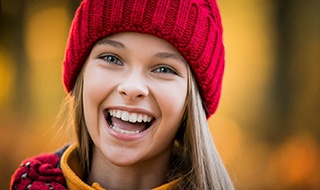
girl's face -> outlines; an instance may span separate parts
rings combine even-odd
[[[85,122],[90,135],[94,143],[93,156],[101,161],[118,165],[119,166],[129,166],[140,163],[145,163],[149,161],[160,161],[169,157],[175,136],[180,124],[183,115],[187,92],[188,65],[182,55],[170,44],[164,40],[147,34],[128,32],[123,33],[117,33],[99,41],[93,48],[86,62],[84,70],[83,98]]]

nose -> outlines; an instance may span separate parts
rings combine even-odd
[[[128,74],[128,76],[123,78],[119,85],[117,89],[119,94],[125,99],[127,100],[134,101],[140,100],[148,96],[149,92],[148,88],[146,84],[147,81],[146,80],[140,73],[136,72],[131,72],[133,73]]]

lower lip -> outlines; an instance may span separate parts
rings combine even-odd
[[[125,134],[118,132],[114,131],[110,126],[107,122],[106,127],[108,131],[114,138],[125,141],[133,141],[143,138],[147,133],[151,127],[150,127],[144,131],[140,133],[136,134]]]

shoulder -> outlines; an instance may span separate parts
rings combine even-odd
[[[40,189],[61,190],[66,189],[65,180],[62,172],[60,168],[60,159],[63,153],[67,147],[65,147],[60,150],[54,153],[44,154],[39,155],[34,157],[28,158],[23,161],[18,169],[13,174],[11,179],[10,190],[18,189],[16,190],[25,189]]]

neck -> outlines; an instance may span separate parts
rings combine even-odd
[[[132,165],[126,166],[119,166],[112,163],[105,158],[100,151],[94,151],[92,159],[91,171],[90,172],[87,179],[87,184],[91,184],[97,182],[103,187],[109,190],[122,190],[137,189],[135,190],[144,189],[150,189],[161,185],[166,182],[166,176],[170,158],[170,150],[169,153],[158,158],[154,158],[139,162]]]

